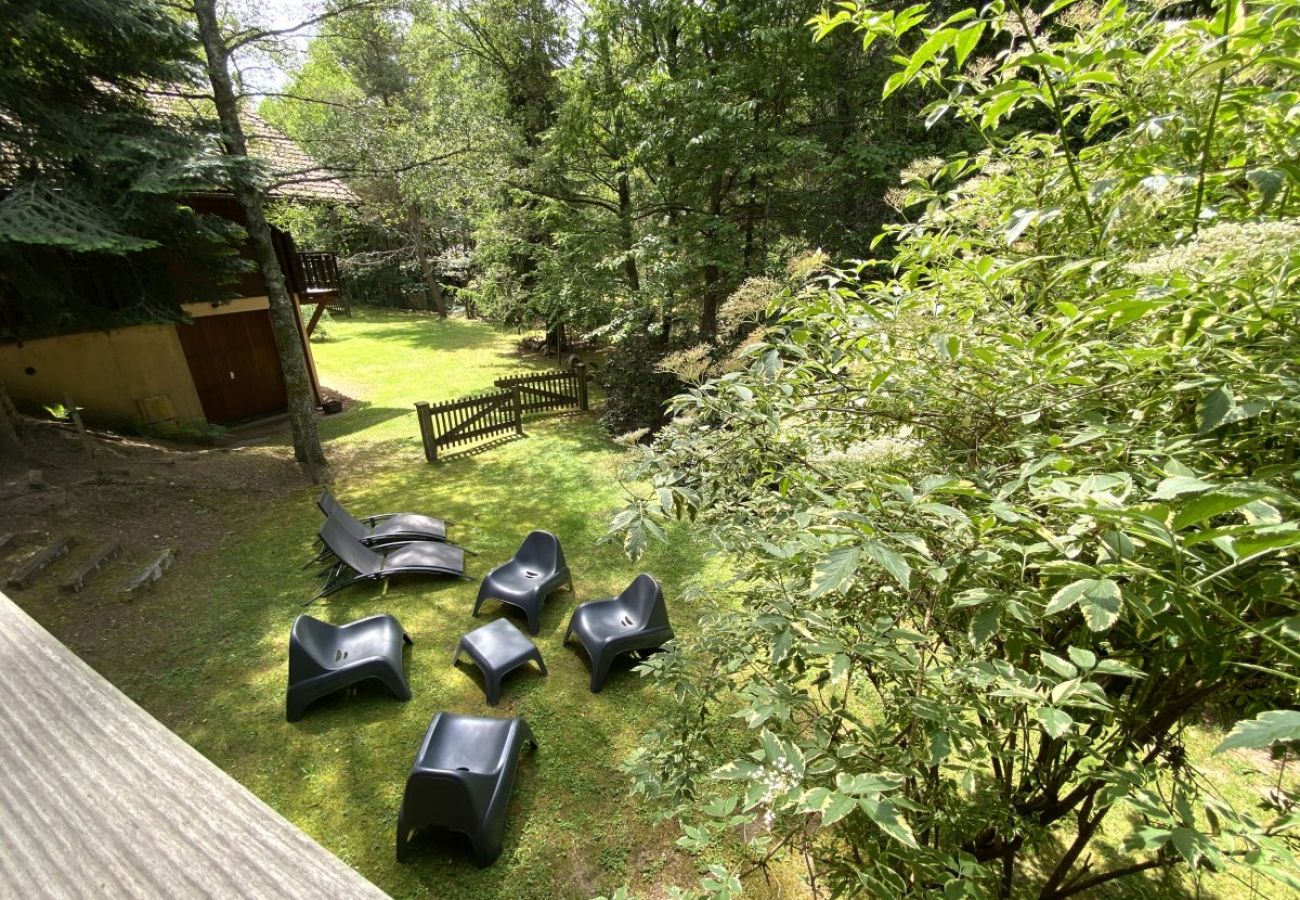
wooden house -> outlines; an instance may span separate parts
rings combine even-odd
[[[72,399],[88,420],[109,424],[162,425],[185,422],[228,425],[284,411],[287,403],[279,356],[273,339],[266,288],[260,273],[252,271],[243,278],[233,299],[183,305],[186,322],[132,325],[107,331],[85,331],[0,345],[0,380],[15,403],[32,411]],[[269,196],[325,203],[351,203],[356,198],[345,185],[329,176],[300,148],[255,115],[244,114],[251,152],[263,159],[285,182],[269,190]],[[273,235],[283,275],[298,312],[299,330],[318,404],[321,398],[301,303],[319,303],[320,283],[314,278],[310,289],[291,237],[277,230]],[[243,213],[232,194],[215,192],[187,195],[183,201],[197,209],[243,224]],[[243,254],[252,259],[251,245],[244,247]]]

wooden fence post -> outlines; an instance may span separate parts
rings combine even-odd
[[[437,446],[431,419],[430,404],[426,401],[422,401],[415,404],[417,412],[425,455],[428,462],[432,463],[437,461]]]
[[[574,367],[577,377],[578,394],[579,408],[583,411],[588,411],[589,407],[588,398],[588,392],[586,364],[582,362],[578,362]]]
[[[522,427],[522,406],[520,389],[518,385],[512,385],[509,389],[511,393],[512,401],[512,411],[516,432],[520,436],[524,435]]]

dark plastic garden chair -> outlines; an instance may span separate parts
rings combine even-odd
[[[392,576],[408,574],[438,576],[464,576],[464,550],[447,543],[420,541],[385,546],[373,549],[366,547],[345,531],[338,519],[328,519],[318,534],[325,547],[337,558],[337,562],[327,569],[327,580],[321,590],[310,602],[362,581],[387,579]]]
[[[327,489],[318,496],[317,505],[327,518],[340,520],[346,531],[364,545],[372,547],[393,543],[421,540],[432,541],[447,541],[447,522],[441,519],[412,513],[395,513],[367,516],[360,520],[353,516]]]
[[[408,701],[412,696],[404,674],[403,645],[413,643],[393,616],[384,614],[367,617],[341,626],[334,626],[304,614],[298,616],[292,627],[289,642],[289,669],[286,699],[286,719],[291,722],[300,719],[306,706],[324,696],[369,679],[380,680],[399,700]]]
[[[525,742],[536,750],[537,742],[527,723],[522,718],[496,719],[439,712],[434,716],[408,777],[397,824],[396,853],[399,862],[407,860],[411,833],[422,827],[437,826],[468,835],[479,867],[485,867],[494,862],[501,852],[506,814],[521,751]]]
[[[602,688],[614,658],[623,653],[640,650],[657,649],[674,636],[669,620],[665,599],[659,584],[651,575],[642,573],[616,598],[592,601],[579,605],[574,611],[564,637],[566,644],[572,634],[577,636],[588,653],[591,669],[591,692],[598,693]]]
[[[551,533],[539,530],[530,533],[512,559],[490,571],[482,581],[473,611],[476,617],[485,600],[494,599],[522,610],[526,615],[530,634],[539,635],[541,611],[545,599],[553,592],[566,586],[572,588],[572,579],[559,540]]]

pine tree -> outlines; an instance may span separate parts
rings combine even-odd
[[[0,338],[18,339],[48,334],[180,318],[180,303],[213,298],[238,271],[237,230],[218,218],[197,215],[173,199],[177,191],[219,180],[214,168],[225,164],[205,152],[212,133],[201,124],[159,115],[156,94],[161,87],[193,84],[198,72],[193,31],[154,0],[0,0],[0,255]],[[206,277],[192,282],[174,277],[167,262],[181,257]]]

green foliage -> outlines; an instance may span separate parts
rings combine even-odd
[[[175,193],[186,188],[209,187],[221,177],[219,164],[207,158],[203,144],[212,131],[202,123],[163,118],[158,111],[159,90],[192,84],[197,69],[193,34],[154,0],[5,0],[0,3],[0,21],[5,22],[5,52],[0,59],[0,297],[0,337],[13,339],[57,332],[179,317],[178,303],[218,296],[225,280],[240,272],[232,227],[177,204]],[[178,258],[205,277],[193,280],[174,276]]]
[[[1260,714],[1252,719],[1238,722],[1230,734],[1216,749],[1216,753],[1238,748],[1267,749],[1280,742],[1300,739],[1300,712],[1289,710],[1272,710]]]
[[[603,0],[577,8],[555,0],[423,0],[409,5],[409,16],[340,17],[315,40],[290,92],[314,102],[279,99],[264,104],[263,113],[331,162],[367,173],[353,182],[365,202],[358,215],[371,227],[365,240],[342,222],[328,241],[367,267],[413,257],[413,237],[420,234],[434,257],[447,248],[470,254],[473,278],[463,297],[497,323],[638,341],[647,324],[662,337],[661,355],[721,340],[720,307],[748,277],[779,277],[788,260],[809,246],[855,255],[896,211],[882,197],[910,158],[974,134],[963,122],[926,128],[913,100],[878,101],[891,65],[886,58],[864,56],[848,37],[814,46],[805,23],[809,10],[805,0],[698,3],[685,0]],[[658,423],[658,401],[618,397],[614,385],[611,400],[650,415],[612,420],[644,428]]]
[[[662,341],[649,334],[632,332],[612,344],[609,357],[595,374],[606,396],[601,419],[602,423],[611,434],[621,435],[639,429],[657,430],[666,421],[668,401],[681,389],[681,382],[671,374],[660,371],[657,366],[663,353]]]
[[[222,426],[208,423],[202,420],[176,420],[176,421],[148,424],[138,424],[130,426],[128,430],[143,437],[201,446],[217,446],[229,433],[228,429]]]
[[[1187,757],[1183,729],[1217,705],[1253,712],[1292,702],[1297,674],[1297,518],[1295,324],[1300,307],[1300,221],[1296,221],[1300,8],[1294,1],[1224,6],[1211,18],[1172,19],[1144,3],[1058,3],[1040,15],[1007,0],[931,23],[924,7],[880,13],[845,2],[812,22],[820,34],[851,26],[875,49],[893,47],[897,69],[881,90],[902,98],[921,85],[943,95],[924,110],[931,122],[953,117],[978,130],[984,149],[909,165],[895,199],[909,220],[887,229],[889,260],[826,270],[775,302],[765,340],[747,350],[747,365],[675,398],[675,416],[631,474],[654,489],[618,517],[634,552],[672,516],[694,515],[710,528],[736,571],[701,633],[647,664],[678,697],[678,713],[654,729],[629,764],[646,796],[674,804],[691,848],[704,855],[737,828],[751,838],[749,871],[788,855],[808,861],[808,878],[835,895],[990,897],[1025,890],[1047,899],[1083,894],[1116,877],[1179,867],[1217,873],[1237,865],[1296,889],[1295,810],[1233,807]],[[1239,726],[1225,747],[1266,745],[1296,737],[1295,714],[1277,709]],[[1129,818],[1128,865],[1100,866],[1086,852],[1110,819]],[[703,892],[729,895],[719,876]]]

